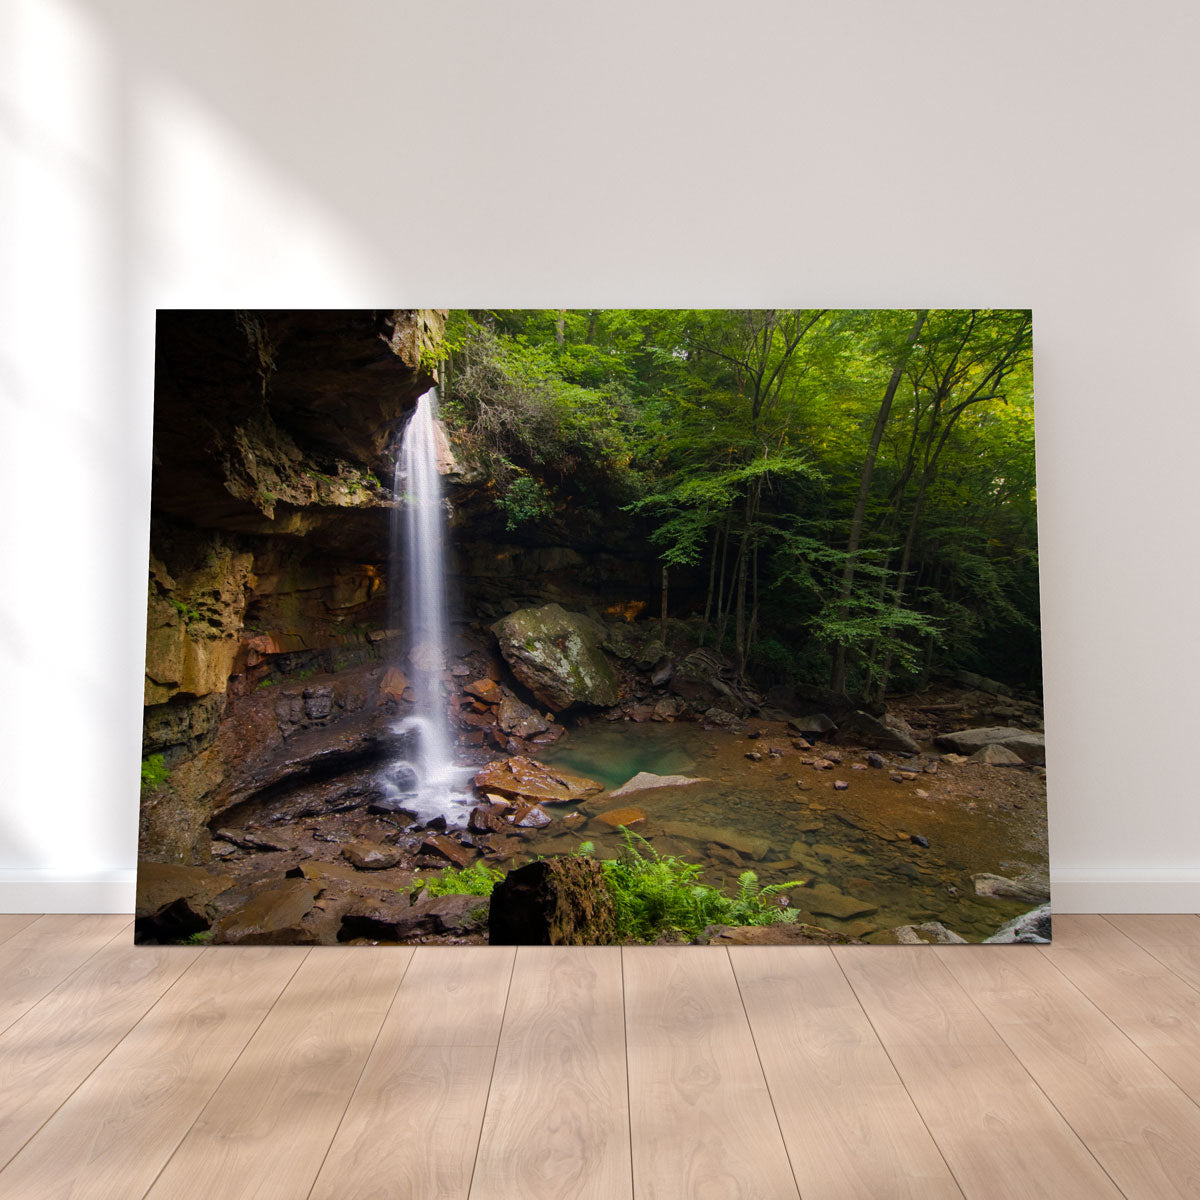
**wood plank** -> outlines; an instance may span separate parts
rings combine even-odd
[[[1157,959],[1192,987],[1200,991],[1200,917],[1189,914],[1137,915],[1109,915],[1104,918],[1123,934]]]
[[[867,948],[838,948],[833,951],[965,1195],[972,1200],[1010,1200],[1016,1196],[1063,1200],[1117,1200],[1120,1193],[1040,1089],[929,948],[875,946]],[[1037,953],[1032,947],[993,948],[995,955]]]
[[[41,1200],[126,1200],[144,1195],[309,951],[298,947],[223,947],[204,950],[199,960],[143,1018],[0,1175],[0,1195],[37,1197]]]
[[[1141,948],[1101,916],[1055,915],[1053,944],[1037,948],[1136,1044],[1192,1099],[1200,1104],[1200,993],[1151,953]]]
[[[128,914],[107,915],[68,915],[52,914],[43,916],[21,928],[0,945],[0,1032],[11,1025],[103,946],[133,926]]]
[[[427,948],[417,949],[317,1179],[310,1200],[384,1200],[399,1196],[463,1200],[468,1193],[515,954],[513,949],[497,947]]]
[[[199,948],[124,944],[124,940],[107,944],[0,1035],[0,1166],[7,1163],[200,954]]]
[[[922,1200],[961,1199],[962,1194],[830,950],[822,947],[729,947],[729,954],[802,1198],[806,1200]]]
[[[723,1200],[774,1200],[798,1195],[783,1141],[726,950],[691,947],[650,947],[623,949],[634,1190],[638,1200],[676,1200],[680,1197],[719,1197]]]
[[[1200,1110],[1106,1017],[1043,956],[1026,953],[998,953],[990,947],[955,947],[933,950],[1129,1200],[1200,1200]]]
[[[0,943],[5,942],[19,931],[39,918],[40,914],[16,914],[0,913]]]
[[[147,1194],[157,1200],[243,1200],[291,1200],[308,1195],[413,952],[408,947],[322,947],[313,948]]]
[[[621,952],[618,948],[521,946],[517,953],[470,1195],[472,1200],[590,1200],[616,1200],[631,1196],[630,1145],[622,989]]]

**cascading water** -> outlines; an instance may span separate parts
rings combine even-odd
[[[455,764],[443,685],[447,648],[444,530],[447,521],[438,466],[440,431],[437,421],[437,393],[432,389],[421,396],[404,430],[395,463],[394,494],[400,501],[392,511],[389,571],[389,627],[407,629],[407,661],[403,666],[415,694],[411,709],[394,727],[403,736],[404,757],[386,768],[384,782],[388,800],[425,823],[441,815],[449,827],[464,824],[472,801],[465,785],[471,771]],[[403,571],[405,588],[394,586]]]

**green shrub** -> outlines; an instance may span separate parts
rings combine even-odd
[[[165,763],[164,756],[160,753],[152,755],[141,763],[141,788],[143,793],[153,792],[169,779],[170,770]]]
[[[771,903],[771,898],[788,889],[802,886],[802,880],[760,888],[755,872],[747,870],[739,876],[739,892],[732,898],[715,888],[697,881],[704,867],[673,856],[660,856],[649,842],[621,826],[625,847],[619,858],[601,861],[605,882],[616,907],[617,936],[621,940],[655,941],[662,933],[677,933],[694,939],[710,924],[757,925],[796,921],[795,912]],[[579,852],[588,853],[592,847],[586,842]]]
[[[506,513],[506,528],[511,531],[526,523],[543,519],[553,514],[554,507],[547,489],[538,479],[526,474],[515,476],[496,504]]]
[[[487,866],[482,860],[462,869],[447,868],[435,875],[426,877],[414,877],[413,891],[424,889],[429,896],[458,894],[486,896],[490,895],[496,883],[505,877],[505,871]]]

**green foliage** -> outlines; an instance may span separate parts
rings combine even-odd
[[[183,940],[183,944],[194,945],[201,945],[209,943],[212,939],[214,935],[212,929],[208,929],[195,932]]]
[[[497,503],[506,515],[506,528],[511,531],[526,523],[539,521],[553,514],[554,507],[546,487],[538,480],[527,474],[518,474],[509,484]]]
[[[601,861],[606,886],[614,901],[618,939],[652,942],[666,932],[694,938],[710,924],[757,925],[796,921],[796,912],[769,902],[771,898],[789,889],[804,886],[800,881],[760,888],[753,870],[741,873],[737,894],[732,898],[713,887],[698,882],[703,867],[672,856],[659,855],[648,841],[621,827],[625,846],[620,858]],[[579,852],[586,853],[592,844],[584,843]]]
[[[199,609],[175,597],[169,597],[171,603],[176,610],[180,615],[186,625],[190,625],[199,622],[203,619],[203,615]]]
[[[490,895],[496,883],[504,878],[505,872],[488,866],[480,860],[465,869],[447,868],[434,876],[414,877],[413,892],[423,889],[431,896],[458,894],[485,896]]]
[[[509,531],[536,525],[557,509],[609,520],[618,509],[669,569],[669,614],[694,622],[701,644],[716,645],[756,679],[829,683],[831,661],[845,657],[849,678],[878,693],[894,680],[911,684],[940,664],[965,665],[1019,684],[1037,681],[1039,623],[1030,315],[1022,310],[930,310],[912,344],[915,313],[907,310],[542,310],[453,310],[438,349],[443,365],[443,411],[461,457],[484,474]],[[851,531],[867,460],[872,464],[861,528]],[[902,374],[893,394],[887,388],[898,363]]]
[[[272,678],[268,677],[259,682],[255,690],[260,691],[270,687],[276,686],[276,680]]]
[[[156,790],[166,782],[170,775],[170,769],[166,766],[163,754],[159,753],[152,755],[141,762],[141,788],[143,795]]]

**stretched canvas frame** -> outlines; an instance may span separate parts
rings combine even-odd
[[[945,942],[1049,938],[1038,629],[1030,315],[1015,310],[564,310],[161,311],[158,326],[137,937],[239,943]]]

